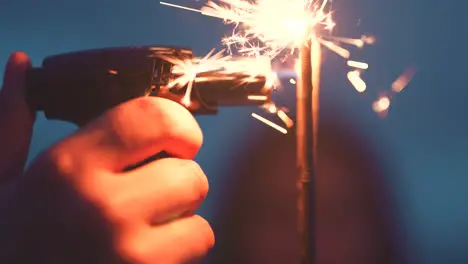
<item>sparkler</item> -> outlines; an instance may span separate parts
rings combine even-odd
[[[301,264],[314,263],[313,240],[309,239],[309,233],[314,226],[309,210],[313,210],[313,193],[314,176],[317,165],[317,155],[321,61],[321,45],[347,60],[347,65],[353,69],[347,74],[348,79],[358,92],[364,92],[367,86],[360,74],[370,66],[366,63],[350,60],[351,52],[339,44],[351,45],[359,48],[375,42],[374,37],[366,36],[355,39],[326,35],[335,27],[332,17],[331,1],[325,0],[210,0],[200,10],[164,2],[160,4],[196,12],[221,19],[227,24],[235,25],[232,34],[221,40],[230,55],[226,56],[215,55],[211,60],[205,58],[199,61],[199,69],[207,65],[212,68],[218,68],[233,73],[245,74],[247,80],[260,75],[269,76],[269,89],[274,86],[276,77],[270,64],[263,64],[252,67],[252,58],[268,58],[269,62],[276,59],[285,60],[291,56],[297,57],[295,69],[298,80],[290,79],[290,83],[297,85],[297,114],[296,119],[297,157],[299,172],[298,187],[299,191],[298,208],[298,229],[300,236]],[[174,63],[178,65],[186,65],[180,69],[182,77],[174,82],[181,84],[191,83],[197,79],[196,74],[185,63]],[[293,122],[282,109],[278,109],[272,102],[266,102],[263,108],[269,112],[274,113],[290,128]],[[390,105],[390,96],[382,96],[373,105],[374,110],[379,113],[386,112]],[[411,74],[406,73],[391,86],[394,93],[401,91],[409,82]],[[269,125],[283,133],[287,133],[287,130],[254,113],[253,117]],[[233,53],[242,56],[237,62],[237,67],[231,68],[228,63]]]
[[[191,94],[194,83],[209,82],[219,80],[231,80],[235,79],[239,80],[239,85],[244,83],[255,82],[259,78],[266,78],[264,89],[271,89],[276,82],[277,78],[275,73],[271,71],[271,67],[269,59],[265,57],[249,58],[234,57],[230,55],[224,55],[224,49],[214,54],[214,49],[204,57],[191,59],[175,57],[168,55],[159,55],[157,56],[173,64],[172,74],[178,76],[167,85],[167,89],[187,87],[185,94],[181,102],[184,106],[189,106],[191,102]],[[249,100],[268,101],[267,96],[252,95],[248,97]]]

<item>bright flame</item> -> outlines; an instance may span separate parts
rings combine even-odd
[[[239,52],[254,55],[262,54],[274,58],[284,49],[296,49],[308,38],[314,36],[316,27],[320,26],[326,30],[332,30],[335,25],[331,16],[331,12],[327,11],[329,4],[327,0],[320,1],[314,0],[258,0],[254,1],[248,0],[221,0],[217,1],[210,1],[201,9],[202,13],[223,19],[228,24],[234,24],[236,29],[231,37],[226,37],[222,42],[229,47],[234,45]]]
[[[347,73],[348,79],[358,92],[363,92],[368,88],[365,82],[361,77],[361,71],[368,69],[369,65],[364,62],[350,60],[351,54],[350,50],[340,45],[346,45],[361,48],[375,43],[375,37],[363,35],[359,38],[338,37],[323,33],[333,30],[335,24],[332,18],[331,1],[327,0],[209,0],[200,10],[163,2],[161,4],[200,13],[204,15],[222,19],[225,23],[234,25],[232,34],[222,39],[222,43],[230,55],[237,54],[241,56],[236,57],[220,55],[220,53],[191,61],[174,61],[180,76],[169,84],[172,86],[191,87],[193,82],[210,81],[220,78],[238,78],[239,75],[243,76],[241,82],[255,81],[260,76],[267,78],[267,87],[271,88],[279,84],[277,75],[272,71],[271,60],[278,58],[283,51],[288,51],[284,55],[296,55],[295,51],[309,39],[315,38],[322,45],[345,59],[348,66],[356,69]],[[411,72],[403,74],[392,86],[392,90],[397,93],[405,88],[412,76]],[[273,103],[263,107],[266,111],[277,114],[289,128],[292,124]],[[386,111],[390,105],[390,99],[382,96],[372,107],[378,112]],[[200,73],[209,71],[225,73],[216,77],[201,77]],[[247,99],[251,100],[263,100],[263,97],[252,96]],[[291,78],[289,82],[296,85],[296,80]],[[300,61],[296,61],[295,67],[300,66]]]

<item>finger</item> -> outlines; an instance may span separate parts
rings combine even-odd
[[[140,230],[139,234],[135,235],[128,245],[123,251],[132,263],[188,263],[195,260],[199,260],[206,255],[213,246],[215,242],[214,234],[208,222],[200,216],[195,215],[184,218],[156,227]]]
[[[86,159],[87,164],[114,171],[121,171],[125,168],[140,162],[157,153],[164,151],[175,157],[186,159],[191,159],[196,155],[202,144],[202,133],[197,123],[188,110],[176,103],[166,99],[154,97],[142,97],[122,104],[110,110],[94,122],[84,128],[64,143],[67,147],[80,154],[79,159]]]
[[[118,190],[113,198],[114,202],[113,207],[121,214],[128,218],[139,219],[152,224],[158,224],[169,221],[182,215],[191,214],[197,209],[205,198],[209,188],[208,180],[198,164],[191,160],[185,160],[173,158],[167,158],[153,162],[128,173],[122,177],[119,177],[116,183]]]
[[[35,115],[28,107],[26,99],[26,88],[25,86],[26,72],[32,66],[28,57],[25,53],[16,52],[11,55],[6,67],[4,78],[3,87],[0,92],[0,144],[1,148],[0,155],[0,182],[10,179],[21,174],[26,160],[32,134]]]

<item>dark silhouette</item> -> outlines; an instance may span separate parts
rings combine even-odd
[[[319,150],[318,172],[316,176],[316,239],[316,259],[318,264],[376,264],[399,263],[394,224],[396,216],[390,203],[389,193],[385,188],[384,177],[386,173],[391,173],[376,156],[372,146],[368,146],[365,141],[353,134],[352,128],[345,125],[339,117],[326,117],[321,124]],[[261,137],[255,137],[244,143],[250,145],[249,151],[240,154],[238,163],[230,193],[223,201],[223,205],[217,213],[221,218],[213,226],[217,239],[215,247],[206,263],[279,264],[298,263],[298,243],[296,233],[296,173],[294,133],[284,136],[274,131],[264,130]]]

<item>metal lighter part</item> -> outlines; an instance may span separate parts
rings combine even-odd
[[[144,47],[132,47],[110,48],[80,51],[51,56],[44,59],[41,67],[33,68],[29,70],[26,81],[27,87],[28,102],[32,110],[44,112],[47,119],[52,119],[66,121],[82,126],[116,105],[140,96],[162,96],[180,102],[187,87],[169,89],[167,85],[177,77],[172,71],[174,64],[162,58],[170,56],[182,59],[193,59],[193,53],[191,49],[171,47],[146,46]],[[271,97],[271,89],[265,89],[266,77],[257,77],[255,81],[243,83],[238,81],[246,76],[230,74],[229,78],[214,78],[213,81],[194,83],[191,99],[194,107],[188,109],[194,114],[216,114],[219,106],[234,106],[261,105],[269,101]],[[249,100],[249,96],[261,96],[266,100]],[[219,75],[223,73],[204,73],[208,78],[210,74]]]

